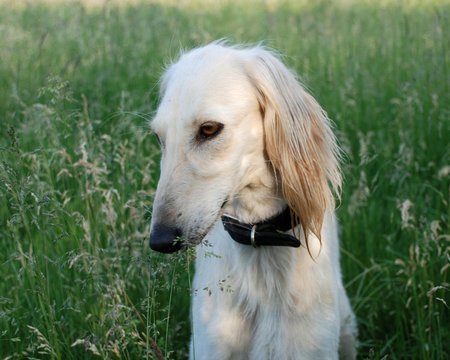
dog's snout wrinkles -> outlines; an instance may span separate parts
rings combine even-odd
[[[182,245],[180,238],[182,236],[182,232],[179,228],[162,224],[155,224],[151,232],[150,237],[150,245],[151,249],[159,252],[166,253],[172,253],[177,251],[181,249]]]

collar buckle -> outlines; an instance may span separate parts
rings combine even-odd
[[[255,249],[257,246],[255,241],[255,237],[256,227],[258,225],[253,225],[252,229],[251,230],[250,241],[251,239],[251,244]]]

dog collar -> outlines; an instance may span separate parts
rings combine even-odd
[[[294,217],[289,207],[287,207],[283,212],[267,220],[254,224],[248,224],[240,222],[238,219],[226,214],[222,216],[222,221],[225,229],[234,241],[244,245],[251,245],[256,248],[262,246],[280,246],[299,247],[301,243],[296,237],[282,232],[284,232],[293,228],[293,223]]]

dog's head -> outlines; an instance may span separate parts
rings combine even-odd
[[[305,235],[311,232],[319,237],[325,209],[333,205],[333,191],[339,193],[341,180],[338,162],[338,149],[327,116],[312,96],[308,94],[295,77],[273,53],[261,47],[245,48],[227,47],[219,43],[214,43],[185,54],[165,72],[161,85],[161,103],[150,126],[159,139],[162,153],[160,178],[154,201],[150,240],[151,249],[164,252],[172,252],[182,248],[181,239],[192,245],[199,244],[224,211],[234,214],[246,222],[259,221],[272,216],[287,203],[299,218]]]

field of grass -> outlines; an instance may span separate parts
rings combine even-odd
[[[449,248],[450,126],[450,1],[375,1],[359,0],[267,2],[250,1],[244,5],[200,1],[164,2],[115,1],[101,2],[25,1],[0,1],[0,359],[152,359],[156,358],[185,359],[190,332],[189,305],[193,252],[164,256],[150,252],[147,245],[152,199],[158,176],[158,148],[145,127],[158,102],[157,81],[165,63],[176,57],[180,48],[188,48],[227,36],[233,43],[262,41],[286,55],[285,61],[296,70],[335,122],[339,140],[346,154],[343,198],[338,210],[341,226],[342,263],[345,282],[360,325],[360,359],[448,359],[450,355]]]

